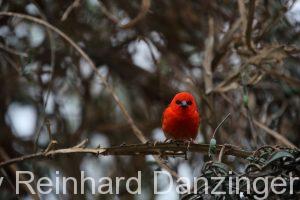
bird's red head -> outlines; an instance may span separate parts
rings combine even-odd
[[[197,105],[195,99],[192,94],[191,94],[187,92],[179,92],[181,93],[177,93],[173,99],[170,104],[170,107],[176,112],[194,112],[198,110],[197,107]]]

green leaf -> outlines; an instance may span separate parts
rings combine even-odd
[[[286,157],[289,158],[295,159],[295,157],[290,153],[286,151],[280,151],[273,153],[273,154],[270,159],[267,163],[268,164],[269,164],[275,161]]]
[[[215,155],[216,151],[216,143],[217,143],[215,138],[213,138],[210,140],[209,153],[209,157],[212,157],[210,156]]]
[[[243,101],[244,105],[248,105],[249,99],[248,95],[243,95]]]
[[[217,167],[219,172],[223,172],[222,173],[227,175],[229,170],[229,168],[226,164],[219,162],[215,162],[211,165],[214,167]]]

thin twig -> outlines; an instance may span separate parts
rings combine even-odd
[[[139,21],[145,17],[148,11],[149,10],[151,5],[151,1],[149,0],[143,0],[141,6],[139,14],[133,19],[127,23],[123,25],[120,25],[121,28],[126,29],[131,28],[136,25]]]
[[[74,0],[74,1],[65,11],[61,18],[61,21],[65,21],[73,9],[79,6],[80,5],[80,1],[82,0]]]
[[[212,61],[212,70],[215,70],[218,65],[226,54],[228,50],[229,45],[234,42],[234,36],[236,32],[240,27],[242,23],[242,19],[240,18],[233,23],[231,27],[224,35],[223,39],[217,44],[216,45],[215,55]]]
[[[218,161],[221,162],[222,162],[222,159],[225,152],[226,145],[223,145],[219,154]]]
[[[203,74],[205,86],[205,93],[208,94],[212,91],[213,87],[213,75],[211,66],[213,58],[214,37],[214,21],[212,17],[210,17],[208,23],[209,21],[209,30],[208,37],[205,42],[205,50],[204,57],[203,66],[205,73]]]
[[[248,49],[255,53],[255,51],[252,47],[251,40],[252,26],[254,17],[255,1],[256,0],[250,0],[249,4],[248,14],[246,11],[245,1],[243,0],[238,0],[238,3],[239,11],[242,21],[243,37]]]
[[[249,7],[247,19],[247,23],[245,35],[246,39],[246,44],[249,50],[250,50],[255,53],[255,50],[253,49],[251,41],[252,27],[254,17],[255,5],[255,0],[250,0],[249,5]]]
[[[284,81],[287,83],[296,87],[300,87],[300,80],[296,78],[294,78],[283,73],[281,73],[272,68],[273,69],[270,69],[263,65],[261,65],[260,68],[261,69],[267,73],[269,75],[275,77]]]
[[[43,127],[45,123],[45,122],[50,123],[48,119],[46,119],[45,112],[45,111],[48,101],[50,95],[51,87],[52,84],[54,79],[55,61],[55,41],[53,35],[51,31],[52,30],[45,26],[48,37],[50,46],[51,55],[50,66],[52,70],[51,71],[51,75],[50,73],[51,78],[48,84],[45,97],[43,100],[44,101],[42,107],[41,118],[41,122],[38,124],[39,126],[36,131],[35,133],[34,152],[37,152],[38,148],[38,141]],[[38,2],[35,1],[37,0],[31,0],[32,3],[38,8],[40,17],[45,21],[47,21],[47,17],[46,16],[42,11]],[[47,127],[50,143],[52,140],[52,133],[51,135],[50,125],[47,125]],[[43,96],[43,95],[44,94],[40,95]]]
[[[121,23],[120,25],[120,20],[111,13],[108,10],[103,3],[99,0],[98,0],[101,4],[100,8],[103,13],[107,18],[113,22],[114,23],[119,25],[117,26],[123,29],[128,29],[133,27],[140,21],[145,17],[150,8],[151,4],[151,0],[142,0],[141,7],[140,6],[140,11],[136,17],[127,23],[122,25]]]
[[[240,17],[242,25],[242,32],[244,39],[245,37],[245,35],[247,27],[247,14],[246,10],[245,1],[243,0],[238,0],[238,5]]]
[[[291,148],[297,148],[297,146],[295,145],[283,136],[277,132],[269,128],[262,123],[254,119],[253,120],[254,124],[263,130],[267,133],[272,136],[283,144]]]
[[[100,9],[105,16],[112,22],[115,24],[118,24],[119,22],[118,18],[108,11],[108,10],[104,4],[99,0],[98,1],[100,4]]]
[[[218,130],[221,126],[227,119],[231,114],[232,113],[228,113],[225,118],[221,121],[214,131],[212,138],[215,138],[215,135]]]
[[[263,138],[262,140],[260,133],[259,135],[256,129],[256,128],[253,123],[253,116],[251,111],[249,107],[249,97],[248,84],[247,86],[248,79],[247,81],[249,75],[248,68],[250,66],[246,65],[245,68],[246,68],[242,74],[241,72],[241,79],[243,91],[243,106],[245,107],[247,116],[247,119],[250,127],[252,139],[253,139],[253,143],[257,146],[258,144],[258,140],[260,143],[264,143]]]
[[[0,42],[0,49],[2,49],[8,52],[9,53],[19,56],[24,57],[28,57],[28,54],[23,52],[19,52],[2,44]]]
[[[80,148],[84,148],[86,145],[88,141],[88,139],[86,139],[80,142],[80,143],[73,147]]]
[[[50,151],[57,143],[57,141],[55,140],[51,140],[44,152],[46,153]]]

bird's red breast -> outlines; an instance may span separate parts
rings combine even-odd
[[[193,140],[196,138],[200,121],[200,118],[196,102],[194,98],[190,93],[186,92],[181,92],[177,94],[172,100],[170,104],[165,110],[163,114],[162,121],[162,128],[164,132],[166,137],[170,139],[181,140],[188,140],[192,139]]]

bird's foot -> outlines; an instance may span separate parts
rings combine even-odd
[[[153,141],[149,140],[147,141],[143,144],[149,145],[149,146],[153,144]]]
[[[190,147],[191,144],[195,144],[195,143],[194,139],[191,138],[189,139],[184,140],[184,144],[187,145],[187,151],[189,151]]]
[[[154,146],[155,147],[158,142],[159,141],[153,141],[149,140],[144,143],[149,146]]]
[[[168,138],[163,142],[165,143],[172,144],[176,144],[178,146],[184,142],[183,140],[177,140],[169,138]]]
[[[183,140],[184,144],[195,144],[195,140],[191,138],[189,139],[187,139]]]

